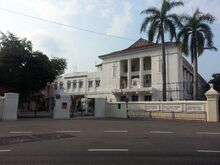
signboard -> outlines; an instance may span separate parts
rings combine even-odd
[[[168,105],[164,104],[166,105],[162,105],[162,111],[165,112],[182,112],[183,110],[183,108],[181,104],[172,104]]]
[[[67,103],[66,102],[62,102],[62,106],[60,107],[64,110],[67,109]]]
[[[160,111],[160,106],[157,104],[145,104],[145,111],[148,112]]]
[[[205,110],[204,105],[202,104],[187,104],[186,107],[186,112],[204,112]]]

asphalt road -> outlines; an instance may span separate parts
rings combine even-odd
[[[131,165],[144,165],[151,164],[155,165],[159,164],[168,165],[176,164],[189,165],[187,164],[209,165],[213,164],[220,165],[220,123],[185,122],[163,121],[149,121],[127,120],[97,120],[92,119],[88,120],[31,120],[0,122],[0,165],[74,165],[106,165]]]

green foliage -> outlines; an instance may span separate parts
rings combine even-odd
[[[219,93],[220,91],[220,73],[217,73],[212,75],[213,79],[209,81],[209,83],[214,84],[214,89],[218,91]]]
[[[50,60],[46,55],[39,51],[32,51],[32,43],[26,39],[21,39],[17,37],[12,33],[8,32],[7,34],[1,33],[0,44],[0,71],[1,75],[0,82],[0,87],[8,88],[13,89],[23,95],[28,95],[32,93],[37,92],[45,87],[47,83],[55,80],[57,76],[62,74],[66,68],[66,59],[55,58]]]
[[[168,0],[163,0],[163,1],[162,5],[160,9],[153,7],[142,11],[141,14],[145,14],[148,15],[144,20],[141,26],[140,32],[147,32],[147,34],[149,42],[153,42],[156,37],[156,43],[158,43],[161,39],[162,35],[164,35],[163,32],[168,32],[170,37],[170,41],[173,41],[171,40],[176,39],[176,29],[177,27],[181,27],[182,25],[180,21],[181,17],[178,15],[170,12],[173,8],[178,6],[182,6],[184,5],[182,1],[176,2],[174,1],[172,2]]]
[[[54,71],[55,76],[58,75],[62,75],[64,72],[66,68],[67,64],[66,60],[62,58],[59,58],[55,57],[51,59],[51,63],[53,68],[53,73]]]
[[[184,25],[181,29],[178,35],[177,40],[177,41],[181,43],[182,48],[182,52],[187,55],[191,55],[193,62],[193,56],[201,56],[205,49],[218,50],[214,47],[213,38],[213,34],[209,25],[210,24],[214,23],[215,19],[212,15],[208,14],[201,13],[198,8],[192,16],[185,15],[183,18]]]
[[[191,56],[191,60],[193,64],[193,78],[194,76],[193,89],[194,89],[193,96],[194,99],[198,99],[198,56],[202,55],[205,49],[214,50],[218,51],[217,50],[214,46],[213,40],[213,36],[214,36],[209,25],[214,23],[215,19],[211,14],[205,14],[201,12],[197,9],[192,16],[185,15],[182,19],[184,23],[184,25],[180,31],[177,37],[177,43],[181,43],[181,48],[183,53],[188,56],[189,55]]]

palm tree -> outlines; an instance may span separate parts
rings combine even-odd
[[[144,20],[141,27],[140,31],[143,32],[147,32],[149,42],[153,42],[156,36],[156,42],[157,44],[160,40],[162,44],[162,71],[163,91],[163,101],[166,101],[166,65],[165,44],[165,33],[168,32],[170,37],[170,41],[171,41],[175,38],[176,40],[176,28],[177,26],[181,26],[181,23],[178,15],[170,12],[173,8],[178,6],[182,6],[184,5],[182,1],[177,1],[179,2],[167,0],[163,0],[163,1],[162,5],[160,9],[153,7],[142,11],[141,14],[146,14],[147,16]]]
[[[186,55],[190,54],[192,63],[193,65],[193,99],[196,100],[198,99],[198,75],[197,77],[198,71],[198,56],[202,55],[205,49],[209,49],[218,50],[214,47],[213,38],[213,34],[209,25],[210,24],[212,24],[215,20],[214,16],[200,12],[198,8],[192,16],[185,16],[183,20],[185,24],[180,31],[177,37],[177,41],[181,43],[182,52]]]

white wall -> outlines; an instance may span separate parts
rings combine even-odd
[[[125,103],[108,103],[106,105],[105,113],[105,117],[121,118],[127,118],[127,108]],[[120,109],[118,108],[119,104],[120,104]]]
[[[71,100],[69,95],[59,95],[61,96],[60,99],[56,99],[55,101],[55,105],[53,113],[53,118],[56,119],[69,119],[70,117],[70,112]],[[65,102],[67,105],[64,109],[63,105]]]
[[[4,97],[1,97],[0,95],[0,119],[4,118],[3,117],[4,103]]]
[[[4,98],[1,98],[0,105],[0,119],[5,120],[17,120],[18,105],[19,95],[20,94],[14,93],[5,93],[5,94]]]

